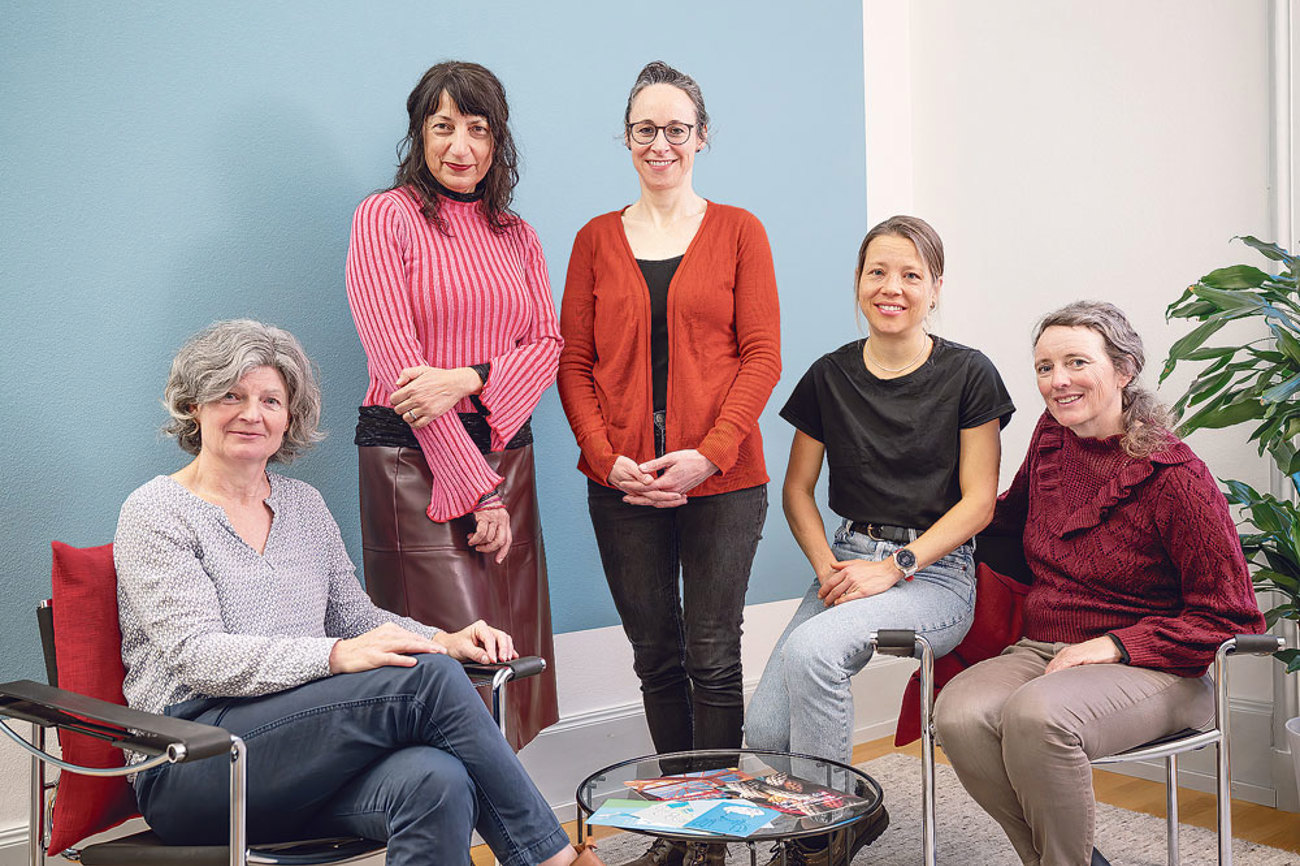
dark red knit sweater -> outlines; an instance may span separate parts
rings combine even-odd
[[[1003,528],[1023,526],[1024,553],[1035,578],[1024,605],[1024,636],[1036,640],[1075,643],[1110,633],[1122,643],[1131,664],[1189,677],[1204,674],[1219,643],[1236,633],[1261,633],[1265,628],[1227,504],[1208,469],[1189,447],[1171,434],[1165,447],[1144,459],[1127,456],[1116,437],[1100,440],[1079,437],[1044,414],[1038,424],[1024,461],[1011,486],[1000,498],[994,523]]]

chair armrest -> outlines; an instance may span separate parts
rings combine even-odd
[[[1256,655],[1268,655],[1285,648],[1285,642],[1283,638],[1272,634],[1239,634],[1225,641],[1224,645],[1233,644],[1230,648],[1232,652]]]
[[[110,742],[113,746],[150,755],[171,754],[175,761],[196,760],[230,752],[232,736],[221,728],[130,708],[27,680],[0,684],[0,717],[8,717],[82,734]]]
[[[525,656],[513,660],[495,663],[479,663],[465,662],[463,666],[467,674],[474,680],[481,682],[495,681],[501,672],[508,672],[503,681],[525,678],[538,675],[546,669],[546,660],[537,656]]]

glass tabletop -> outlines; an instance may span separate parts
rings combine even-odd
[[[737,750],[700,750],[638,757],[602,768],[580,782],[576,792],[580,834],[586,819],[611,800],[664,801],[697,798],[720,798],[745,800],[778,812],[768,825],[742,834],[715,830],[704,836],[687,830],[639,827],[627,822],[614,825],[621,829],[682,841],[709,839],[752,842],[780,840],[823,834],[873,815],[884,800],[881,788],[873,778],[854,767],[831,760],[776,751],[741,749]]]

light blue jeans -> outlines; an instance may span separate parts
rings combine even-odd
[[[772,653],[746,715],[746,743],[752,748],[783,750],[846,762],[851,758],[854,711],[850,679],[867,664],[872,654],[868,636],[881,629],[911,629],[927,637],[937,656],[951,651],[962,639],[972,624],[975,595],[975,572],[972,544],[966,543],[914,576],[913,581],[901,581],[883,593],[827,608],[818,596],[820,585],[815,579]],[[901,545],[849,531],[847,520],[836,532],[831,549],[838,559],[884,560]]]

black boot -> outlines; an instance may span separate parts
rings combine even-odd
[[[883,805],[873,815],[845,828],[833,831],[826,835],[794,840],[783,844],[785,862],[791,866],[828,866],[850,862],[863,847],[872,843],[882,834],[889,824],[889,815]],[[782,866],[782,846],[777,847],[768,866]]]
[[[1094,847],[1092,853],[1090,866],[1110,866],[1109,861]]]
[[[665,839],[656,839],[644,854],[622,865],[623,866],[682,866],[686,852],[686,846],[682,843],[672,842]]]
[[[693,843],[687,843],[686,855],[683,861],[683,866],[725,866],[727,847],[724,843]]]

